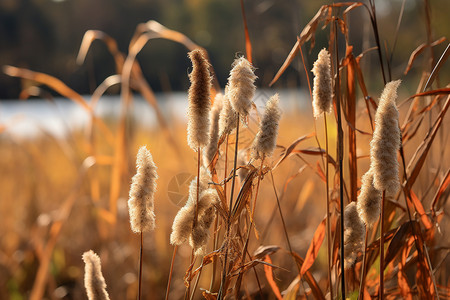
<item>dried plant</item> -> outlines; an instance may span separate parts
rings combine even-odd
[[[230,101],[231,105],[236,112],[240,115],[241,119],[245,119],[249,113],[252,105],[252,100],[254,96],[256,88],[254,84],[257,77],[254,73],[255,69],[249,61],[242,56],[234,61],[230,75],[228,79],[228,89],[226,94]]]
[[[317,59],[314,64],[312,71],[314,75],[313,98],[313,109],[314,117],[317,118],[321,116],[325,113],[331,113],[333,90],[331,72],[331,60],[329,52],[325,49],[322,49],[319,53]]]
[[[198,148],[205,147],[208,143],[210,139],[209,130],[210,125],[209,112],[211,107],[210,94],[212,80],[209,69],[209,64],[202,50],[192,50],[189,54],[193,67],[193,69],[189,76],[191,83],[188,93],[189,95],[188,118],[188,144],[194,151],[198,151]]]
[[[345,263],[345,268],[347,269],[353,266],[356,260],[357,253],[362,250],[364,244],[365,230],[365,226],[359,215],[357,211],[356,203],[352,202],[346,206],[344,213],[344,229],[345,227],[344,236],[344,251],[345,255],[344,259]]]
[[[264,156],[271,156],[276,146],[276,139],[277,141],[279,123],[281,116],[281,111],[279,107],[279,98],[278,94],[276,94],[270,98],[266,104],[265,110],[260,126],[259,130],[254,140],[253,147],[253,157],[258,158]]]
[[[204,152],[204,159],[203,161],[205,165],[208,165],[212,160],[218,149],[219,135],[219,120],[222,109],[224,98],[223,94],[217,93],[215,98],[213,106],[210,113],[210,127],[209,131],[210,139],[208,144]]]
[[[101,262],[99,256],[91,250],[83,254],[82,258],[85,264],[85,269],[84,282],[86,290],[87,295],[89,300],[110,300],[109,296],[106,290],[106,284],[101,269]]]
[[[361,191],[358,197],[357,206],[358,213],[360,217],[368,227],[373,226],[380,216],[382,194],[379,190],[375,188],[373,183],[374,177],[371,169],[369,169],[362,177]]]
[[[128,203],[131,227],[134,233],[138,233],[147,232],[155,228],[154,201],[154,195],[156,191],[156,181],[158,177],[156,170],[157,168],[150,153],[145,146],[142,146],[138,152],[136,161],[137,173],[132,179],[132,184],[130,190]]]
[[[400,132],[398,119],[399,115],[395,102],[397,98],[397,89],[400,84],[399,80],[386,84],[380,99],[377,111],[375,117],[375,129],[371,143],[371,167],[374,179],[373,183],[375,188],[381,191],[386,191],[387,194],[394,196],[400,188],[399,174],[399,164],[397,158],[397,153],[400,147]]]

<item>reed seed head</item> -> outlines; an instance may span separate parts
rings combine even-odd
[[[195,212],[195,208],[192,204],[188,206],[186,205],[180,209],[174,219],[172,227],[172,232],[170,238],[170,243],[173,245],[180,245],[186,242],[191,234]]]
[[[252,99],[254,95],[256,88],[254,83],[257,77],[254,73],[255,68],[251,64],[248,60],[243,57],[240,57],[234,61],[233,65],[228,81],[228,95],[231,105],[236,112],[239,113],[242,120],[246,118],[250,111],[252,104]]]
[[[262,156],[271,156],[276,146],[276,142],[278,133],[279,121],[281,117],[281,111],[279,107],[279,97],[277,93],[268,100],[265,110],[260,126],[260,128],[255,138],[253,146],[253,155],[256,159]]]
[[[386,191],[386,194],[391,196],[396,194],[400,187],[399,172],[399,164],[397,158],[397,153],[400,147],[401,136],[398,122],[399,114],[395,103],[397,96],[397,90],[401,80],[387,83],[381,96],[375,118],[375,128],[372,140],[370,144],[371,164],[370,168],[372,169],[374,176],[374,187],[380,191]]]
[[[351,202],[351,203],[347,205],[344,211],[344,264],[346,269],[350,268],[355,262],[357,256],[357,252],[363,248],[365,235],[365,226],[362,220],[361,220],[357,211],[356,204],[355,202]]]
[[[215,98],[213,106],[210,113],[210,127],[209,131],[210,139],[208,145],[203,153],[204,157],[204,163],[207,167],[213,159],[218,149],[219,135],[219,119],[222,108],[223,99],[224,97],[222,93],[218,93]]]
[[[230,134],[236,127],[237,119],[237,115],[236,111],[232,108],[228,95],[228,88],[225,89],[225,94],[223,100],[223,105],[219,118],[219,135],[221,136],[225,134]]]
[[[368,226],[373,226],[378,219],[380,215],[381,209],[381,199],[382,195],[380,191],[375,188],[373,183],[374,179],[373,173],[370,168],[362,177],[361,191],[358,197],[357,204],[357,210],[360,217],[364,222]]]
[[[138,151],[136,163],[137,169],[137,173],[133,176],[129,196],[128,204],[129,208],[130,222],[132,231],[136,233],[147,232],[155,228],[154,201],[154,194],[156,190],[156,180],[158,176],[156,172],[157,168],[154,163],[151,154],[144,145]]]
[[[318,53],[318,58],[315,62],[312,71],[314,75],[313,98],[313,109],[314,117],[316,118],[320,117],[324,113],[330,113],[332,106],[332,98],[333,92],[331,70],[331,60],[329,52],[325,49],[323,49]]]
[[[197,151],[199,147],[203,147],[207,145],[209,140],[209,125],[210,127],[209,113],[211,105],[210,100],[211,78],[209,67],[210,66],[202,50],[197,49],[189,52],[189,56],[192,62],[193,69],[189,76],[191,84],[188,93],[189,102],[188,107],[188,145],[195,151]]]
[[[87,295],[89,300],[109,300],[109,296],[106,290],[106,285],[101,269],[101,262],[99,256],[91,250],[86,252],[81,256],[85,264],[85,269],[84,282]]]
[[[209,239],[209,230],[215,218],[215,209],[214,205],[216,205],[218,201],[218,195],[215,189],[211,188],[201,193],[199,201],[199,214],[198,221],[195,227],[193,227],[191,235],[189,239],[189,243],[194,250],[195,255],[204,255],[206,250],[206,246]]]

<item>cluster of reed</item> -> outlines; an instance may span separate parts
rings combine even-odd
[[[237,58],[233,64],[225,94],[216,93],[211,110],[211,80],[210,65],[203,50],[193,50],[189,55],[193,67],[190,76],[191,86],[189,90],[188,125],[188,144],[198,155],[197,168],[197,177],[190,182],[188,199],[174,219],[170,241],[174,248],[174,260],[177,247],[187,242],[192,248],[191,261],[186,280],[186,298],[193,299],[206,257],[213,262],[213,273],[211,281],[211,288],[202,293],[217,295],[218,300],[232,293],[238,298],[244,270],[238,272],[239,277],[234,283],[234,288],[230,288],[234,272],[248,264],[246,257],[249,253],[247,248],[251,236],[259,184],[264,174],[268,172],[264,165],[264,159],[272,155],[275,148],[281,111],[279,107],[279,98],[277,93],[267,101],[266,107],[251,149],[251,161],[238,166],[238,140],[240,124],[247,126],[250,111],[256,88],[254,84],[256,77],[254,68],[248,60],[243,57]],[[143,146],[137,154],[137,173],[133,178],[128,205],[132,230],[141,236],[138,300],[141,298],[143,233],[155,229],[155,222],[153,197],[156,187],[156,167],[148,150]],[[104,280],[101,273],[98,256],[89,251],[83,255],[86,265],[85,285],[89,299],[108,299]],[[221,159],[227,165],[228,137],[235,132],[236,136],[233,162],[234,166],[230,176],[225,169],[224,177],[220,179],[216,166]],[[217,260],[221,262],[221,279],[218,291],[213,291],[216,275]],[[238,167],[242,188],[237,198],[234,192],[238,175]],[[203,258],[203,263],[194,273],[192,269],[196,258]],[[208,249],[211,227],[214,222],[213,249]],[[169,296],[171,279],[170,275],[167,287],[166,300]],[[252,188],[257,180],[256,192],[252,202]],[[251,163],[260,160],[260,168],[254,168]],[[231,180],[231,192],[227,194],[227,186]],[[197,277],[193,289],[190,281]],[[241,231],[247,232],[243,237]]]

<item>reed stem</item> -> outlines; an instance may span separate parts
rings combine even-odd
[[[339,183],[340,217],[340,234],[341,240],[340,255],[341,277],[341,287],[342,299],[346,299],[345,296],[345,278],[344,255],[344,197],[343,192],[344,192],[343,169],[343,140],[342,119],[341,114],[340,91],[339,61],[338,40],[337,19],[334,23],[335,42],[336,62],[336,80],[335,84],[336,94],[335,92],[336,98],[337,126],[338,144],[337,151],[338,155],[339,179]]]
[[[171,263],[169,275],[166,291],[165,300],[168,300],[169,296],[171,283],[172,277],[173,272],[174,262],[175,259],[178,246],[179,245],[175,245],[174,248]]]
[[[236,131],[235,146],[234,163],[232,183],[230,196],[229,209],[229,213],[227,217],[227,228],[225,238],[229,238],[231,223],[231,218],[233,198],[235,183],[236,174],[237,160],[238,149],[239,129],[240,116],[237,112],[236,125]],[[220,287],[217,299],[220,300],[224,298],[224,291],[227,272],[227,263],[228,253],[229,248],[228,245],[225,252],[224,263],[223,273]],[[226,290],[225,293],[226,295]]]
[[[142,277],[143,256],[143,232],[140,232],[140,247],[139,266],[139,271],[138,278],[139,276],[138,287],[138,300],[142,299],[141,298]]]
[[[326,203],[327,215],[326,219],[327,231],[327,242],[328,274],[328,278],[330,289],[330,299],[334,299],[333,294],[333,288],[331,274],[332,265],[331,260],[331,233],[330,216],[330,212],[329,189],[329,163],[328,136],[327,123],[326,112],[323,113],[324,119],[325,140],[326,150],[326,167],[325,165],[326,173]]]
[[[368,238],[368,230],[366,226],[365,235],[365,242],[364,246],[363,259],[361,269],[361,274],[360,283],[359,294],[358,299],[363,299],[364,293],[365,284],[366,260],[367,259],[366,254]]]

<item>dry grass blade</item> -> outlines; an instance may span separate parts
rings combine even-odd
[[[76,61],[79,65],[83,64],[86,58],[88,52],[93,42],[98,39],[104,42],[115,61],[117,74],[121,74],[124,61],[124,56],[118,49],[117,42],[111,37],[105,33],[101,31],[97,30],[87,30],[84,35],[82,41]]]
[[[292,154],[297,153],[316,156],[323,156],[327,155],[329,160],[329,163],[333,165],[335,168],[337,167],[335,159],[330,155],[326,153],[326,152],[324,149],[315,147],[311,147],[311,148],[304,149],[300,149],[291,151]]]
[[[303,276],[306,272],[313,264],[316,259],[321,246],[325,236],[325,232],[326,218],[322,220],[322,221],[317,228],[314,234],[313,238],[309,247],[300,271],[300,276],[303,277]]]
[[[406,68],[404,72],[405,75],[410,71],[414,62],[417,58],[424,50],[428,48],[429,45],[427,44],[428,43],[424,43],[420,45],[411,53],[411,54]],[[442,43],[447,40],[445,37],[441,37],[441,38],[430,44],[431,47],[433,47]]]
[[[434,67],[427,81],[423,90],[424,91],[432,84],[435,78],[439,73],[440,69],[450,55],[450,43],[449,43],[441,56],[439,60]]]
[[[156,21],[152,20],[147,22],[139,24],[132,39],[130,43],[130,50],[141,35],[147,32],[151,34],[153,38],[161,38],[173,41],[179,43],[183,45],[190,51],[198,48],[204,50],[204,53],[206,53],[208,61],[210,61],[206,49],[200,46],[195,43],[185,35],[177,31],[169,29]],[[220,87],[215,74],[214,69],[210,66],[210,71],[213,78],[213,82],[211,98],[214,99],[216,93],[220,92]]]
[[[45,85],[52,89],[64,97],[70,99],[79,105],[89,113],[92,118],[93,118],[94,122],[105,135],[109,136],[113,135],[112,134],[109,129],[102,120],[94,116],[94,113],[91,107],[85,99],[79,94],[74,91],[66,85],[60,80],[50,75],[21,68],[10,66],[4,66],[3,69],[4,73],[12,77],[16,77],[37,82],[39,84]]]
[[[252,59],[252,47],[248,30],[247,20],[245,11],[244,2],[243,0],[240,1],[242,14],[243,19],[245,36],[245,43],[247,60],[251,63],[253,62]]]
[[[411,235],[411,223],[417,221],[409,221],[405,223],[404,223],[400,226],[397,229],[390,243],[386,252],[385,261],[386,266],[399,254],[406,245],[406,241],[408,240]]]
[[[450,96],[448,96],[446,102],[443,107],[440,113],[432,127],[431,127],[424,140],[418,148],[411,159],[406,170],[409,175],[407,180],[404,184],[404,188],[409,191],[417,178],[418,175],[423,166],[426,157],[431,147],[431,145],[436,135],[436,134],[442,123],[447,110],[450,105]]]
[[[34,81],[40,84],[46,85],[63,96],[74,101],[74,102],[78,104],[89,113],[93,113],[92,112],[91,108],[85,99],[80,95],[71,89],[60,80],[52,76],[42,73],[38,72],[34,72],[26,69],[9,66],[4,66],[3,69],[4,73],[12,77],[16,77]]]
[[[315,299],[320,300],[325,300],[325,298],[319,286],[310,271],[306,271],[304,279],[305,279],[310,287]],[[304,263],[304,259],[300,257],[297,253],[293,252],[290,253],[294,256],[294,257],[297,263],[301,268],[303,264]]]
[[[258,176],[258,170],[260,169],[255,168],[250,171],[247,175],[242,186],[236,199],[236,201],[231,212],[231,221],[233,222],[237,218],[238,218],[242,210],[251,199],[252,197],[252,193],[253,181],[256,176]]]
[[[343,2],[341,3],[336,3],[329,5],[324,5],[320,8],[316,14],[306,26],[305,26],[284,62],[268,86],[271,86],[278,80],[300,51],[300,47],[307,41],[311,41],[311,48],[313,48],[315,41],[314,36],[320,22],[324,21],[327,25],[331,20],[331,9],[336,8],[348,6],[344,13],[345,14],[352,10],[353,8],[364,5],[359,2]]]
[[[432,229],[433,225],[428,218],[428,217],[424,209],[422,204],[416,195],[411,189],[409,192],[409,194],[410,198],[414,205],[415,209],[419,215],[420,218],[423,224],[427,230],[428,230]]]
[[[346,83],[346,97],[344,102],[346,119],[347,123],[349,124],[348,129],[348,157],[350,180],[350,197],[351,201],[356,201],[358,187],[357,186],[357,180],[358,176],[357,167],[356,138],[356,134],[354,128],[356,128],[356,108],[355,73],[356,73],[352,46],[347,46],[346,55],[343,64],[346,68],[347,72],[346,73],[347,78]]]
[[[283,299],[281,295],[280,291],[275,281],[274,280],[272,271],[272,267],[268,265],[263,265],[266,278],[273,292],[278,300],[282,300]],[[271,260],[269,255],[265,255],[264,261],[265,261],[270,264],[272,264],[272,260]]]
[[[450,184],[450,169],[448,169],[445,176],[440,185],[435,195],[431,204],[431,211],[434,212],[436,211],[436,205]]]
[[[295,148],[299,143],[312,137],[315,136],[315,133],[310,133],[309,135],[305,135],[299,138],[292,143],[285,151],[283,155],[273,168],[274,169],[282,162],[288,157],[291,155]]]

